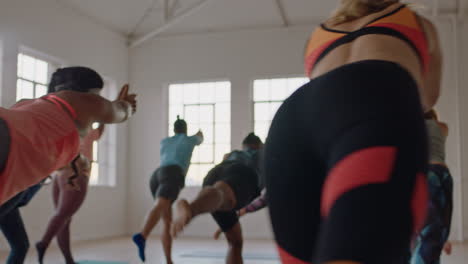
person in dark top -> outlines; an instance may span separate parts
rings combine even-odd
[[[263,186],[263,182],[260,178],[260,168],[263,144],[259,137],[251,132],[243,141],[243,150],[237,150],[225,155],[223,162],[222,162],[209,171],[203,182],[203,188],[198,195],[195,200],[190,203],[186,200],[179,200],[176,205],[177,217],[173,223],[171,232],[174,237],[178,235],[191,221],[195,217],[201,214],[207,213],[211,213],[214,219],[225,234],[229,245],[229,250],[227,256],[226,263],[243,263],[242,256],[242,246],[243,242],[241,228],[236,211],[244,207],[258,197]]]
[[[35,195],[42,187],[42,182],[41,182],[19,193],[5,203],[0,206],[0,229],[6,238],[11,249],[7,259],[6,264],[16,264],[23,263],[25,259],[30,246],[30,243],[28,237],[20,211],[20,208],[27,205]]]

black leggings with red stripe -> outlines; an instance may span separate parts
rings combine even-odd
[[[412,233],[416,227],[422,225],[426,209],[427,191],[424,175],[427,168],[427,137],[416,83],[406,70],[394,63],[371,60],[345,65],[313,80],[298,90],[284,102],[274,118],[267,140],[265,152],[265,173],[272,226],[283,263],[323,263],[328,261],[347,260],[369,264],[406,263]]]

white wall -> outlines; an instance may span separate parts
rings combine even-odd
[[[167,135],[167,84],[172,82],[220,79],[229,79],[232,83],[232,140],[232,148],[239,148],[243,137],[252,130],[251,82],[256,78],[290,75],[301,75],[303,71],[301,54],[310,29],[304,27],[287,30],[271,30],[177,36],[157,39],[137,49],[131,50],[130,74],[132,83],[138,90],[140,97],[140,113],[135,116],[131,122],[132,129],[130,133],[129,149],[130,153],[130,169],[133,174],[129,186],[131,195],[129,214],[135,216],[129,223],[132,231],[136,231],[152,201],[149,193],[147,184],[150,174],[159,164],[159,141]],[[245,217],[244,233],[249,237],[269,237],[269,226],[265,212]],[[192,236],[208,236],[215,230],[215,224],[209,215],[198,218],[185,233]],[[185,188],[181,196],[192,199],[200,188]]]
[[[150,174],[159,162],[159,140],[167,135],[167,84],[172,82],[220,79],[229,79],[232,83],[232,140],[233,148],[239,147],[242,137],[252,129],[251,82],[255,78],[301,74],[303,70],[302,54],[305,42],[313,27],[295,27],[287,29],[279,29],[218,33],[165,37],[153,40],[130,52],[130,82],[137,88],[140,95],[140,112],[131,122],[131,129],[129,143],[131,179],[129,186],[130,215],[135,216],[130,219],[129,226],[132,232],[138,230],[146,212],[152,202],[149,193],[147,183]],[[436,21],[439,28],[445,57],[445,64],[442,96],[437,106],[443,120],[449,123],[451,130],[448,146],[448,160],[455,179],[456,193],[456,202],[452,233],[452,239],[462,239],[461,207],[462,195],[461,191],[462,165],[468,156],[461,156],[461,121],[468,123],[461,118],[468,114],[468,108],[461,104],[458,96],[462,89],[456,85],[455,60],[460,54],[455,52],[453,38],[454,33],[450,19],[441,18]],[[256,215],[248,216],[243,221],[244,232],[248,238],[270,238],[269,224],[265,211]],[[186,234],[192,236],[209,236],[215,228],[213,221],[208,215],[199,218],[186,230]],[[200,188],[185,188],[181,196],[192,199]],[[464,196],[465,215],[468,215],[468,183],[465,179]],[[465,237],[468,237],[468,221],[464,222]]]
[[[0,51],[0,69],[2,73],[0,79],[0,105],[5,107],[10,106],[15,102],[16,70],[18,48],[23,45],[48,55],[57,58],[69,65],[83,65],[92,67],[105,76],[114,79],[119,86],[128,81],[128,50],[124,38],[81,16],[54,0],[18,0],[12,1],[0,0]],[[120,235],[126,233],[126,209],[127,205],[125,152],[126,146],[126,125],[119,125],[117,130],[118,150],[117,187],[91,187],[84,205],[76,216],[72,228],[72,237],[76,240],[90,239]],[[31,204],[22,210],[31,241],[36,241],[45,229],[48,219],[52,212],[50,193],[50,187],[46,186],[38,195]],[[1,246],[5,246],[2,240]]]
[[[468,47],[468,20],[461,24],[459,31],[461,39],[459,49],[460,52],[459,57],[461,60],[459,65],[460,73],[460,97],[459,99],[461,116],[460,114],[461,128],[460,134],[462,139],[461,143],[462,147],[461,152],[463,156],[462,162],[463,180],[460,189],[462,189],[463,205],[462,203],[463,213],[463,227],[465,239],[468,239],[468,161],[468,121],[468,105],[465,103],[468,102],[468,70],[467,72],[468,64],[468,50],[465,48]]]

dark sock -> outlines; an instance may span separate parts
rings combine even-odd
[[[36,248],[38,257],[38,260],[39,264],[43,264],[43,260],[46,248],[45,247],[41,242],[37,242],[36,244]]]
[[[145,248],[146,242],[145,238],[140,234],[142,233],[138,233],[134,235],[133,236],[133,242],[137,245],[138,249],[139,256],[142,261],[145,262]]]

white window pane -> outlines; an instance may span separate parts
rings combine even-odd
[[[188,122],[187,125],[188,126],[187,133],[190,135],[192,135],[196,133],[200,130],[200,124],[198,123],[194,123]]]
[[[170,123],[168,125],[168,135],[171,136],[174,134],[173,129],[173,125],[174,124]]]
[[[197,146],[192,153],[192,155],[191,162],[194,163],[199,163],[200,161],[200,154],[199,149]]]
[[[91,185],[95,185],[98,184],[99,176],[99,164],[94,162],[92,163],[92,167],[89,182]]]
[[[270,88],[271,100],[283,100],[286,98],[287,94],[287,83],[286,79],[272,79],[270,83]]]
[[[205,144],[203,144],[198,147],[199,151],[199,156],[201,164],[202,163],[213,163],[214,161],[214,149],[213,145]]]
[[[215,160],[216,164],[220,163],[223,159],[224,155],[230,152],[231,147],[230,144],[217,144],[215,147]]]
[[[255,126],[254,130],[255,134],[261,138],[264,143],[266,138],[267,137],[268,133],[271,123],[267,121],[265,122],[255,122]]]
[[[98,155],[98,143],[99,142],[95,141],[93,143],[93,155],[92,159],[93,161],[97,161],[99,156]]]
[[[230,82],[218,82],[217,81],[215,90],[216,98],[216,102],[229,102],[230,100]]]
[[[20,80],[18,80],[17,86],[18,84],[17,91],[17,99],[32,99],[34,98],[33,83],[28,81]]]
[[[186,180],[186,185],[191,186],[201,185],[204,175],[201,175],[200,172],[200,165],[196,164],[192,164],[189,169]]]
[[[215,165],[205,165],[203,164],[199,166],[199,174],[201,178],[202,176],[202,181],[203,179],[214,166]]]
[[[208,82],[210,83],[204,83],[200,84],[199,93],[200,93],[199,98],[199,102],[202,103],[214,103],[215,101],[215,83],[214,83]]]
[[[216,124],[215,129],[215,142],[218,143],[230,143],[231,137],[231,129],[230,124]]]
[[[39,98],[47,94],[47,87],[43,85],[38,84],[37,83],[36,88],[35,98]]]
[[[175,84],[169,86],[169,100],[170,104],[179,103],[181,103],[183,100],[183,85]]]
[[[29,56],[23,54],[22,59],[21,65],[22,65],[21,73],[20,77],[30,80],[34,80],[35,75],[34,73],[35,59]]]
[[[48,71],[48,66],[47,62],[40,60],[35,59],[35,81],[42,84],[46,84],[47,83],[48,75],[47,77]]]
[[[188,106],[186,105],[184,110],[184,114],[185,120],[189,123],[199,123],[200,111],[200,109],[198,105],[194,106]]]
[[[199,102],[199,84],[185,84],[183,90],[184,100],[183,100],[185,104],[194,104]]]
[[[266,121],[271,120],[271,116],[270,103],[255,103],[254,108],[254,120],[257,121]]]
[[[288,80],[288,96],[290,95],[299,88],[308,82],[309,82],[309,79],[307,78],[291,78],[289,79]]]
[[[254,90],[254,101],[266,101],[270,100],[269,91],[269,81],[267,80],[256,80],[255,79],[253,88]]]
[[[18,101],[22,99],[23,99],[22,96],[22,81],[19,79],[17,79],[16,94],[16,101]]]
[[[230,107],[231,107],[229,103],[217,103],[215,107],[215,120],[216,122],[220,122],[229,123],[231,119],[231,111]]]
[[[213,132],[214,134],[214,128],[212,123],[210,124],[203,124],[199,126],[199,129],[203,132],[204,136],[204,140],[203,144],[207,144],[205,143],[212,144],[214,141],[214,137]],[[198,129],[197,130],[198,132]]]
[[[276,113],[282,104],[283,103],[274,102],[272,103],[270,103],[270,110],[269,108],[270,113],[269,120],[273,120],[274,117]]]
[[[168,119],[171,124],[177,120],[177,116],[180,116],[180,118],[184,118],[184,114],[183,109],[184,111],[183,105],[171,105],[169,108],[169,119]]]
[[[199,122],[202,124],[209,123],[213,123],[214,121],[214,105],[201,105],[199,108]]]
[[[22,77],[22,70],[23,60],[23,56],[20,52],[20,54],[18,54],[17,65],[17,75],[18,77]]]
[[[225,153],[218,155],[217,151],[228,152],[230,147],[230,123],[231,117],[230,96],[230,82],[204,82],[200,83],[192,83],[169,86],[169,127],[168,131],[172,136],[172,125],[178,113],[188,123],[188,134],[192,135],[201,130],[203,131],[205,140],[203,145],[195,148],[191,159],[192,164],[187,174],[186,185],[200,185],[204,176],[214,165],[214,161],[220,161]],[[181,97],[181,100],[173,98],[177,96]]]

